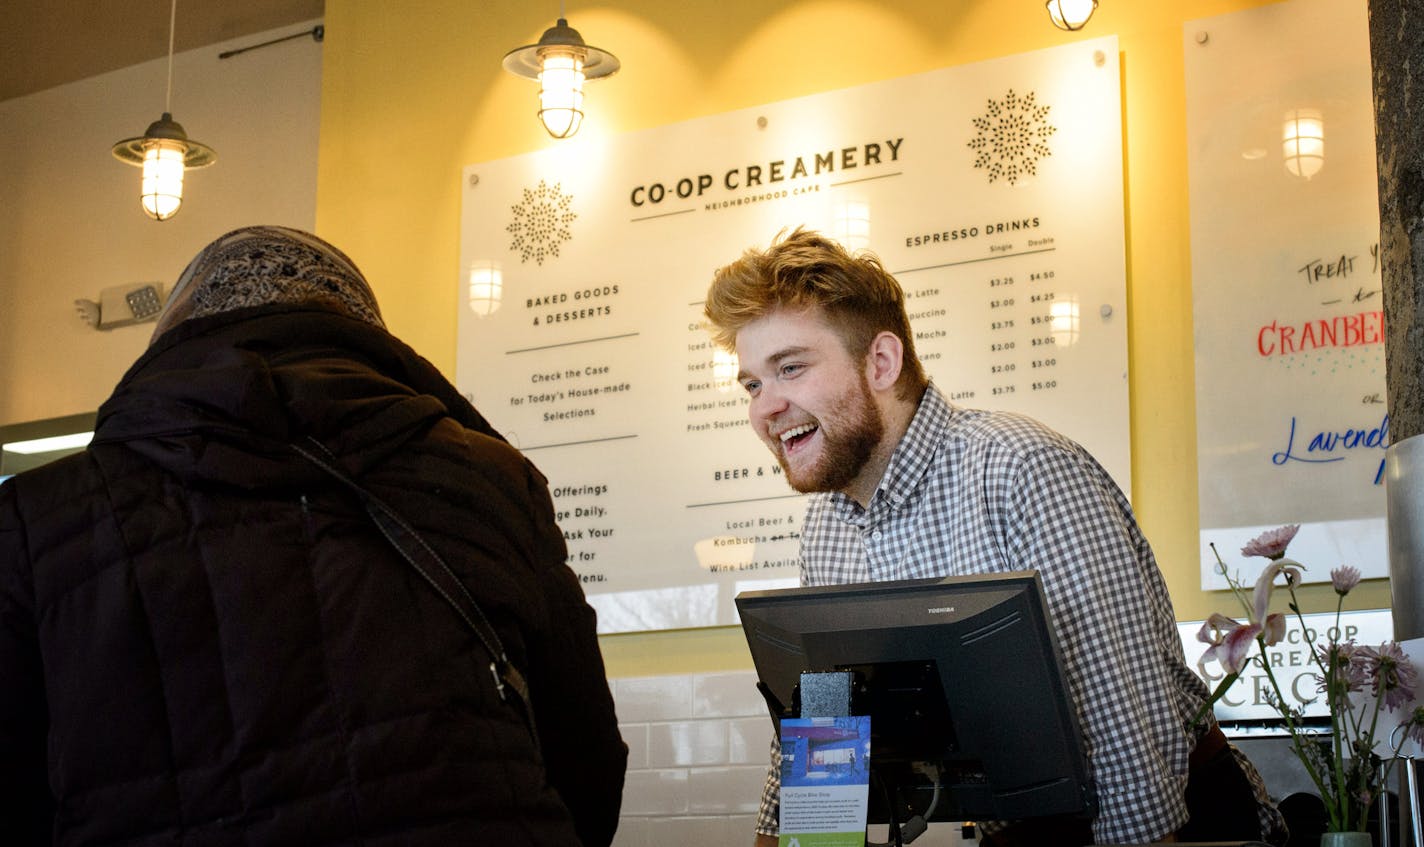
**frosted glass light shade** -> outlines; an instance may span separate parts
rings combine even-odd
[[[1287,113],[1283,127],[1283,155],[1285,166],[1290,173],[1308,180],[1323,168],[1325,149],[1322,112],[1311,109],[1298,109]]]
[[[739,360],[735,353],[718,348],[713,350],[712,367],[714,387],[720,392],[726,393],[738,386],[737,376],[739,372]]]
[[[184,170],[184,145],[179,142],[164,140],[154,140],[145,145],[141,185],[141,202],[145,213],[155,220],[165,220],[173,216],[180,208],[182,201]]]
[[[468,304],[474,314],[484,317],[498,310],[502,300],[502,271],[497,263],[489,262],[474,262],[470,268],[468,290]]]
[[[1080,325],[1080,315],[1079,306],[1076,300],[1054,302],[1050,308],[1050,328],[1056,347],[1062,349],[1071,346],[1079,339]]]
[[[585,80],[582,57],[572,50],[551,50],[543,56],[542,69],[539,75],[540,89],[540,107],[539,116],[546,130],[555,138],[565,138],[574,135],[580,127],[583,117],[583,85]]]
[[[1089,20],[1097,8],[1098,0],[1048,0],[1046,7],[1055,26],[1063,30],[1074,31],[1081,29]]]

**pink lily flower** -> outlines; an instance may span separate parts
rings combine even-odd
[[[1197,635],[1197,640],[1210,645],[1198,662],[1203,677],[1207,676],[1205,666],[1208,661],[1215,659],[1227,674],[1240,673],[1249,660],[1250,649],[1258,635],[1263,631],[1262,626],[1253,622],[1242,624],[1233,619],[1219,613],[1214,613],[1203,624]]]
[[[1304,567],[1296,561],[1282,557],[1273,560],[1261,573],[1254,589],[1252,621],[1261,624],[1265,630],[1267,646],[1274,645],[1285,636],[1285,616],[1281,613],[1267,613],[1270,598],[1274,585],[1274,579],[1279,574],[1285,574],[1288,585],[1298,585],[1302,581]]]
[[[1297,562],[1281,557],[1274,560],[1264,569],[1255,587],[1250,619],[1244,624],[1217,612],[1204,622],[1197,635],[1197,640],[1210,645],[1198,662],[1204,676],[1206,662],[1216,659],[1228,674],[1240,673],[1249,660],[1249,653],[1258,636],[1270,647],[1285,638],[1286,618],[1283,613],[1271,613],[1267,611],[1275,577],[1279,574],[1285,574],[1289,584],[1297,584],[1302,577],[1303,567]]]

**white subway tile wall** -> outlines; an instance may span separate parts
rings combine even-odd
[[[753,841],[755,817],[766,772],[773,725],[757,687],[754,671],[613,679],[611,683],[621,730],[630,752],[619,828],[613,847],[750,847]],[[915,846],[974,844],[961,839],[959,826],[935,823]],[[873,826],[869,833],[878,840],[886,840],[883,826]]]
[[[756,674],[751,671],[611,679],[622,734],[629,747],[630,755],[619,830],[613,847],[699,847],[750,846],[754,836],[755,816],[767,767],[768,747],[773,728],[766,706],[756,687]]]

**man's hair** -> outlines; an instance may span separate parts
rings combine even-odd
[[[737,334],[746,326],[780,308],[796,310],[818,306],[852,358],[864,357],[877,334],[887,330],[901,339],[904,350],[901,373],[895,387],[901,400],[918,399],[928,381],[915,350],[901,286],[874,255],[862,250],[853,255],[835,241],[799,227],[788,236],[783,231],[767,250],[749,249],[739,259],[715,272],[705,303],[704,313],[709,322],[716,345],[734,351]]]

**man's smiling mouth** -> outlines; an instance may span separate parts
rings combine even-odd
[[[817,424],[807,423],[783,431],[778,437],[785,451],[793,452],[813,434],[819,428]]]

